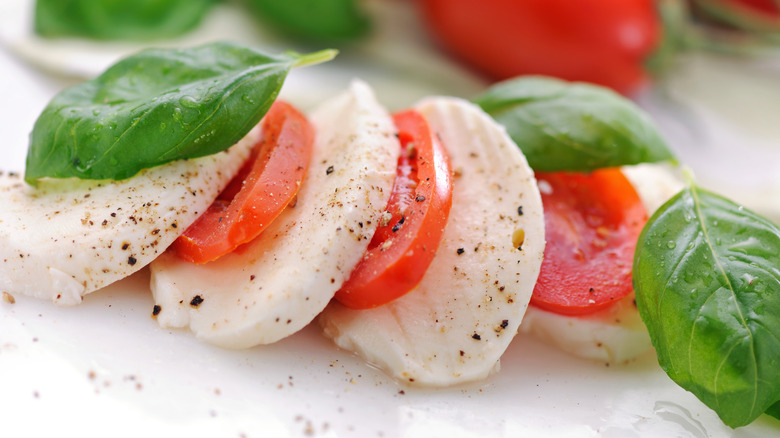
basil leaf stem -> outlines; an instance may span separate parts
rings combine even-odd
[[[604,87],[582,83],[571,83],[553,78],[529,76],[512,79],[495,84],[474,101],[497,121],[505,127],[509,135],[522,150],[532,168],[538,171],[591,171],[599,168],[669,160],[673,160],[673,155],[652,122],[639,107],[629,100]]]
[[[732,202],[690,184],[658,210],[646,225],[638,241],[633,268],[633,280],[639,312],[648,329],[661,366],[674,382],[694,394],[717,413],[726,425],[736,427],[748,424],[775,404],[774,413],[778,411],[776,402],[780,401],[780,229],[768,220]]]
[[[280,55],[271,55],[240,45],[221,42],[183,50],[149,49],[120,61],[96,78],[63,91],[50,102],[35,123],[28,152],[25,179],[32,185],[40,178],[123,179],[132,176],[142,169],[159,165],[175,160],[209,155],[225,150],[244,136],[265,114],[277,96],[289,70],[296,65],[306,65],[332,59],[337,52],[329,50],[303,55],[291,52]]]
[[[151,40],[178,36],[191,30],[199,24],[217,0],[127,0],[123,1],[111,0],[35,0],[34,30],[40,35],[46,37],[57,37],[70,36],[109,40]]]

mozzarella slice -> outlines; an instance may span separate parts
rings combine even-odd
[[[591,314],[576,316],[563,315],[530,306],[520,328],[521,333],[527,333],[542,340],[549,345],[553,345],[568,353],[581,358],[596,360],[611,364],[623,363],[647,351],[652,347],[648,332],[637,311],[634,294],[631,293],[613,305],[603,310]]]
[[[651,215],[667,201],[685,187],[679,168],[665,163],[645,163],[631,166],[624,166],[621,170],[634,187],[637,192],[649,215]]]
[[[440,247],[426,274],[416,289],[389,304],[370,310],[352,310],[334,302],[324,311],[319,320],[326,334],[340,347],[354,352],[398,379],[415,385],[442,386],[482,379],[496,368],[500,357],[514,336],[524,314],[540,269],[544,245],[544,226],[541,199],[533,174],[524,157],[502,128],[477,107],[465,101],[452,98],[430,98],[416,106],[442,140],[449,153],[454,172],[452,208]]]
[[[623,363],[651,349],[651,342],[646,328],[637,310],[634,294],[631,293],[609,308],[591,314],[576,316],[561,315],[530,306],[521,325],[520,331],[534,336],[575,356],[610,363]],[[635,188],[649,215],[684,187],[682,181],[672,168],[663,164],[642,164],[634,166],[627,166],[621,169]]]
[[[146,170],[131,178],[122,181],[63,179],[44,179],[36,189],[24,183],[21,175],[5,173],[0,176],[0,290],[47,299],[59,304],[70,305],[81,303],[83,296],[129,275],[147,265],[168,246],[203,212],[239,169],[259,135],[259,128],[255,128],[245,138],[225,152],[202,158],[178,161]]]
[[[157,317],[160,324],[169,327],[188,327],[200,338],[210,343],[231,348],[242,348],[274,342],[303,328],[325,307],[365,251],[391,192],[400,147],[391,118],[376,101],[372,92],[365,84],[355,82],[347,92],[320,106],[310,117],[317,134],[310,169],[300,188],[295,205],[288,208],[257,238],[234,252],[204,265],[193,265],[166,253],[152,264],[151,288],[160,310]]]

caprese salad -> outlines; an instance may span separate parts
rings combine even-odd
[[[472,102],[450,97],[428,97],[407,110],[389,114],[360,80],[307,115],[275,98],[290,67],[331,58],[333,53],[269,55],[233,44],[218,43],[187,50],[148,50],[123,60],[97,78],[57,95],[35,124],[25,174],[0,174],[0,289],[68,304],[79,303],[83,296],[149,265],[155,305],[151,313],[165,327],[188,327],[202,340],[233,349],[274,342],[317,320],[326,335],[401,381],[416,385],[443,386],[484,378],[496,369],[501,356],[518,330],[543,336],[577,356],[622,362],[654,346],[666,372],[716,410],[730,426],[749,423],[780,399],[780,388],[754,388],[755,401],[749,411],[719,408],[720,398],[741,397],[720,381],[714,389],[699,389],[711,376],[696,354],[712,356],[717,344],[687,354],[691,364],[682,378],[679,355],[674,355],[687,320],[693,325],[689,340],[717,326],[717,312],[709,312],[708,290],[732,292],[729,304],[745,311],[744,289],[762,295],[773,288],[772,256],[754,258],[756,241],[775,246],[780,240],[777,227],[672,175],[657,165],[634,165],[673,158],[649,121],[625,99],[595,87],[533,77],[499,84]],[[766,314],[763,307],[740,313],[744,325],[709,335],[732,339],[735,332],[763,342],[768,334],[750,323]],[[747,377],[762,375],[773,354],[759,341]],[[712,275],[686,276],[690,253],[719,266]],[[669,310],[666,299],[685,300],[678,281],[706,298]],[[661,310],[686,312],[671,321]],[[752,271],[734,279],[746,262]]]

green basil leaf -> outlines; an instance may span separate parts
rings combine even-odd
[[[766,414],[767,414],[775,418],[780,419],[780,401],[779,401],[774,404],[768,409],[767,408]]]
[[[260,19],[279,30],[292,36],[312,40],[329,40],[333,41],[354,39],[366,34],[370,28],[370,21],[365,13],[359,8],[354,0],[247,0]]]
[[[40,36],[51,37],[72,36],[111,40],[149,40],[179,36],[196,27],[217,0],[35,0],[34,29]]]
[[[780,400],[780,229],[768,220],[721,197],[691,185],[662,206],[650,219],[639,238],[633,268],[634,285],[639,312],[648,329],[661,366],[671,379],[716,411],[725,424],[736,427],[748,424]]]
[[[301,56],[296,54],[270,55],[253,49],[230,43],[214,43],[183,50],[149,49],[124,59],[96,78],[66,90],[55,97],[44,110],[35,123],[28,152],[25,179],[32,184],[41,177],[96,179],[123,179],[133,175],[142,169],[185,158],[193,158],[217,153],[233,145],[258,123],[275,99],[291,67],[331,59],[336,51],[329,50]]]
[[[501,82],[493,86],[474,101],[508,130],[509,134],[522,150],[532,168],[538,171],[590,171],[600,168],[674,159],[673,155],[651,121],[638,106],[612,91],[603,87],[582,83],[571,83],[556,79],[543,77],[522,77]]]

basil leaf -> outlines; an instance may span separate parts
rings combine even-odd
[[[72,36],[111,40],[121,39],[128,40],[148,40],[178,36],[191,30],[199,24],[216,0],[37,0],[35,5],[34,28],[39,35],[47,37],[55,37]]]
[[[365,35],[370,28],[370,21],[365,13],[359,9],[354,0],[247,0],[259,18],[269,25],[292,36],[312,40],[349,40]]]
[[[533,169],[539,171],[590,171],[600,168],[674,159],[672,154],[651,121],[638,106],[614,92],[603,87],[581,83],[570,83],[557,79],[541,77],[522,77],[501,82],[493,86],[474,101],[508,130],[510,136],[519,146]]]
[[[672,380],[695,395],[718,414],[725,424],[734,427],[748,424],[780,400],[780,229],[769,221],[721,197],[691,185],[660,208],[649,221],[639,238],[633,269],[634,285],[639,312],[648,329],[661,366]]]
[[[27,156],[26,181],[32,184],[40,177],[96,179],[125,179],[143,169],[179,159],[200,157],[222,151],[234,144],[259,122],[277,96],[290,68],[296,65],[326,60],[335,56],[335,51],[324,51],[302,56],[294,54],[271,55],[239,45],[226,43],[213,43],[204,46],[182,50],[149,49],[124,59],[96,78],[66,90],[55,97],[44,110],[35,123]]]
[[[779,401],[774,404],[768,409],[767,408],[766,414],[767,414],[775,418],[780,419],[780,401]]]

